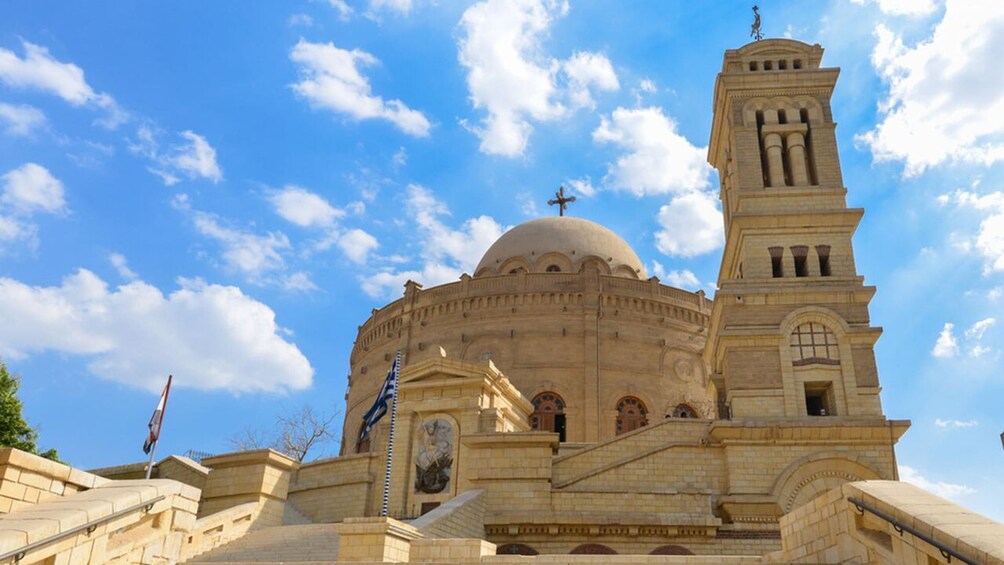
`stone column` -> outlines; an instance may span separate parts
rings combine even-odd
[[[767,156],[769,181],[771,187],[780,187],[785,186],[785,182],[782,152],[782,142],[780,134],[775,132],[771,132],[764,135],[764,146]]]
[[[248,502],[256,502],[259,507],[254,520],[257,525],[281,525],[291,472],[297,463],[290,457],[269,449],[226,454],[203,459],[202,464],[211,469],[207,477],[198,514],[201,517]]]
[[[805,186],[809,185],[809,181],[806,164],[805,147],[805,138],[803,132],[799,131],[793,131],[788,133],[787,137],[788,153],[792,176],[792,181],[794,186]]]
[[[372,518],[347,518],[339,529],[340,539],[338,561],[345,563],[397,563],[409,561],[411,541],[424,537],[417,529],[410,525],[391,518],[374,517]]]

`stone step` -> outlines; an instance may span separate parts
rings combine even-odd
[[[272,527],[252,530],[242,537],[190,559],[187,563],[253,563],[282,562],[286,563],[299,562],[334,562],[338,554],[339,540],[337,524],[309,524]]]

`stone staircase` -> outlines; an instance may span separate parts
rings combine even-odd
[[[335,563],[338,554],[339,546],[338,524],[308,524],[270,527],[250,531],[245,536],[188,560],[187,563],[226,563],[230,564],[245,563]]]

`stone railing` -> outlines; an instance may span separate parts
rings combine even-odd
[[[1004,524],[1000,524],[909,484],[897,481],[864,481],[845,484],[822,495],[781,518],[782,550],[765,556],[764,562],[799,563],[846,563],[853,562],[878,564],[935,563],[959,562],[986,565],[1004,565]]]
[[[254,523],[258,510],[258,504],[254,502],[249,502],[223,510],[196,520],[185,542],[181,547],[179,561],[185,561],[245,535]]]
[[[27,509],[36,504],[79,492],[107,483],[107,479],[26,452],[11,448],[1,448],[0,453],[0,515]]]

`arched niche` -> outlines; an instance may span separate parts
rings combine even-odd
[[[825,493],[848,482],[882,479],[880,473],[854,456],[838,452],[826,452],[804,457],[790,464],[779,476],[771,491],[782,512],[787,513]]]

